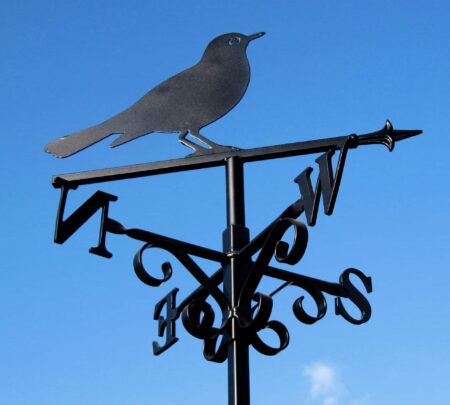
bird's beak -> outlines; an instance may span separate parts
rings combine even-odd
[[[252,41],[253,40],[261,37],[265,35],[265,32],[260,32],[247,36],[248,42]]]

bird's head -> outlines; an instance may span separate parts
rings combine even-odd
[[[203,57],[213,57],[218,56],[227,57],[231,57],[235,55],[245,54],[246,49],[249,43],[253,40],[262,37],[266,32],[260,32],[250,35],[246,35],[239,33],[230,33],[224,34],[212,40],[208,45],[204,53]]]

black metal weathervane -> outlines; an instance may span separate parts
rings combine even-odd
[[[185,328],[190,334],[204,342],[203,354],[208,361],[219,362],[228,361],[229,405],[248,405],[250,401],[249,376],[249,345],[265,355],[274,355],[285,349],[289,342],[289,332],[281,322],[271,319],[273,296],[285,287],[294,286],[306,291],[315,302],[318,311],[313,315],[303,308],[303,295],[293,302],[293,313],[300,322],[311,325],[323,318],[328,310],[324,293],[335,296],[334,312],[353,324],[359,325],[368,321],[371,315],[371,307],[365,295],[352,283],[350,276],[355,276],[361,281],[366,293],[372,293],[372,279],[356,268],[345,269],[337,283],[327,282],[271,266],[271,261],[293,266],[300,261],[307,247],[308,235],[307,225],[297,219],[304,212],[308,226],[315,226],[321,197],[326,215],[333,213],[348,151],[363,145],[382,144],[392,151],[396,142],[420,134],[422,130],[395,130],[389,120],[381,130],[362,135],[354,134],[323,139],[248,149],[219,145],[201,135],[199,130],[229,112],[243,97],[250,79],[250,69],[245,50],[249,42],[265,34],[261,32],[248,36],[237,33],[221,35],[210,42],[199,63],[158,85],[129,108],[98,125],[55,140],[46,145],[45,150],[59,157],[67,157],[113,134],[121,134],[110,146],[117,146],[152,132],[179,133],[180,142],[194,151],[186,158],[53,176],[52,185],[61,190],[55,233],[55,242],[62,244],[100,209],[101,219],[98,243],[89,252],[108,258],[113,257],[106,245],[106,234],[124,235],[144,243],[134,257],[133,264],[136,275],[145,284],[156,287],[168,281],[172,274],[172,266],[168,261],[162,264],[160,277],[152,275],[144,265],[143,252],[159,248],[172,254],[199,283],[199,287],[177,304],[178,287],[174,289],[155,305],[154,315],[162,341],[153,343],[153,354],[159,355],[177,342],[175,324],[180,317]],[[223,251],[218,251],[140,229],[126,227],[109,216],[108,206],[119,198],[99,190],[69,215],[64,215],[69,190],[82,185],[207,168],[225,165],[226,176],[227,226],[223,234]],[[318,153],[322,154],[316,159],[319,169],[315,189],[311,181],[312,167],[307,167],[294,180],[299,188],[300,198],[290,205],[258,235],[252,239],[245,223],[244,190],[244,163]],[[282,281],[281,286],[269,294],[258,291],[258,286],[264,276]],[[206,259],[217,263],[218,271],[208,276],[192,258]],[[278,337],[278,346],[267,345],[258,334],[263,329],[272,330]],[[354,318],[345,308],[345,300],[351,301],[359,310],[361,316]],[[289,244],[282,239],[290,228],[294,230],[294,240]],[[221,312],[219,322],[211,304],[211,299],[217,303]],[[334,170],[331,157],[338,151],[339,155]],[[206,146],[202,146],[187,138],[188,134]]]

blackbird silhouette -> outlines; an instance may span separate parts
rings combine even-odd
[[[44,146],[46,151],[58,157],[66,157],[74,154],[113,134],[121,134],[110,146],[115,147],[153,132],[172,133],[179,133],[179,142],[194,150],[194,154],[215,153],[234,148],[216,144],[199,133],[200,129],[215,121],[230,111],[241,99],[245,93],[250,79],[250,67],[246,53],[247,45],[253,40],[261,37],[265,33],[259,32],[249,36],[238,33],[228,33],[213,39],[208,45],[199,63],[163,82],[151,90],[129,108],[100,124],[57,139]],[[201,146],[186,138],[188,134],[205,144],[208,147]]]

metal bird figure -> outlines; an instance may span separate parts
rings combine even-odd
[[[46,151],[58,157],[66,157],[74,154],[113,134],[121,134],[110,146],[115,147],[152,132],[179,133],[179,142],[194,150],[194,154],[215,153],[233,148],[214,143],[200,134],[198,130],[215,121],[227,113],[240,101],[247,89],[250,78],[250,68],[246,53],[246,49],[249,42],[264,35],[264,31],[247,36],[239,33],[224,34],[212,40],[208,45],[199,63],[168,79],[151,90],[129,108],[100,124],[55,140],[45,146]],[[207,145],[207,149],[185,138],[188,134]]]

